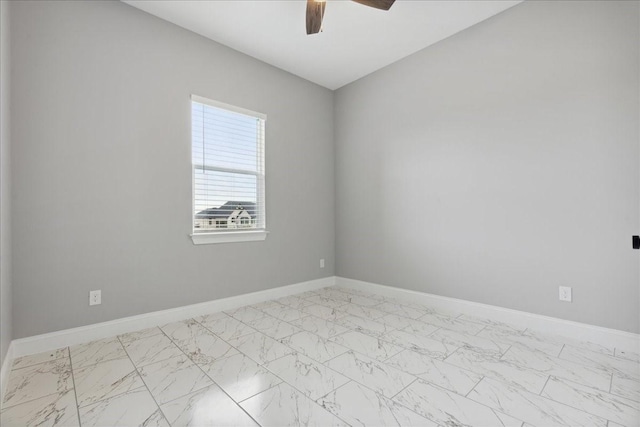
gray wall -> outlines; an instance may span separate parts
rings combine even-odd
[[[335,99],[337,201],[336,270],[340,276],[490,304],[638,333],[639,293],[638,251],[631,250],[631,235],[640,231],[639,142],[639,2],[553,2],[528,1],[337,91]],[[558,285],[573,286],[574,303],[558,302]]]
[[[11,229],[10,225],[11,203],[10,191],[11,187],[10,164],[10,132],[9,117],[10,91],[9,76],[10,62],[9,39],[9,2],[1,1],[0,6],[0,367],[2,365],[12,338],[12,292],[11,269]]]
[[[334,275],[334,190],[333,97],[332,92],[118,2],[15,2],[12,6],[12,116],[14,320],[16,338],[230,296]],[[265,242],[194,246],[189,237],[191,221],[190,99],[192,93],[267,114],[267,218],[270,234]],[[88,291],[101,288],[103,305],[88,307]],[[318,267],[321,256],[327,263],[323,271]]]

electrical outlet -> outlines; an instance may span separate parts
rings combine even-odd
[[[324,259],[320,259],[320,268],[324,268],[325,266],[325,261]]]
[[[100,305],[101,303],[101,290],[96,290],[94,291],[90,291],[89,296],[89,304],[90,306],[95,305]]]
[[[559,300],[562,301],[568,302],[572,302],[572,289],[573,288],[569,287],[560,286],[559,289]]]

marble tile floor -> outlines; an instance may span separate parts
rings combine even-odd
[[[344,288],[331,287],[79,345],[15,359],[0,412],[1,426],[306,426],[501,426],[532,427],[563,426],[636,427],[640,425],[640,354],[536,332],[495,321],[452,312],[441,313],[431,307]]]

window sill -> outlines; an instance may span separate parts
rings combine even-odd
[[[194,245],[227,243],[231,243],[253,241],[262,241],[266,239],[268,232],[269,231],[264,230],[250,231],[226,232],[205,233],[197,234],[190,234]]]

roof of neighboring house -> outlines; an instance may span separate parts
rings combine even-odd
[[[256,218],[256,204],[252,202],[240,201],[229,201],[217,208],[211,208],[198,212],[195,216],[196,218],[203,219],[228,218],[235,210],[244,210],[250,215],[252,219]]]

